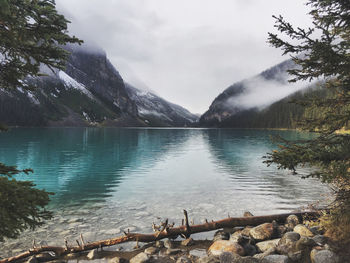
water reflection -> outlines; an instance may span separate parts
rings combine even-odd
[[[60,128],[50,129],[35,128],[31,129],[16,129],[0,135],[0,161],[9,164],[14,164],[21,168],[32,167],[36,173],[30,177],[39,187],[56,193],[50,205],[56,206],[77,205],[88,202],[104,202],[108,200],[151,200],[155,202],[161,197],[171,203],[176,202],[188,207],[189,198],[195,207],[201,203],[213,203],[220,202],[231,195],[245,199],[267,200],[272,197],[277,204],[287,207],[303,202],[315,200],[323,190],[319,187],[312,187],[313,181],[301,181],[299,176],[286,176],[288,172],[277,171],[275,167],[267,167],[262,162],[262,157],[273,148],[269,135],[282,132],[257,130],[177,129],[126,129],[104,128]],[[282,131],[283,135],[294,139],[310,135],[291,131]],[[182,193],[186,193],[187,198],[181,198]],[[29,178],[22,175],[20,179]]]
[[[64,128],[60,129],[14,129],[10,132],[0,135],[0,158],[3,163],[14,164],[21,168],[32,167],[36,173],[29,178],[34,180],[37,186],[56,193],[52,200],[54,204],[66,204],[70,202],[80,202],[90,200],[103,200],[111,195],[111,189],[116,190],[126,174],[124,171],[132,170],[141,173],[145,169],[152,169],[153,164],[160,161],[168,152],[180,146],[188,139],[189,131],[185,130],[164,130],[132,129]],[[29,179],[24,176],[19,176],[18,179]]]

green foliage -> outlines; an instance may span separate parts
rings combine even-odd
[[[20,232],[29,227],[32,229],[43,224],[43,220],[50,219],[52,215],[51,212],[45,210],[44,207],[49,203],[49,193],[43,190],[34,189],[35,184],[29,181],[17,181],[11,177],[22,172],[26,173],[33,172],[31,169],[19,170],[14,166],[7,166],[1,163],[0,164],[0,188],[0,241],[2,241],[4,237],[13,238],[17,237],[20,233]]]
[[[56,68],[63,69],[65,65],[65,60],[69,54],[59,46],[69,43],[81,43],[82,41],[74,37],[70,37],[67,33],[67,25],[68,21],[61,15],[56,12],[54,0],[0,0],[0,88],[4,88],[9,89],[21,86],[29,89],[29,84],[24,83],[23,79],[29,76],[40,76],[40,65],[46,65],[51,69]],[[5,237],[13,238],[18,236],[20,232],[27,228],[34,228],[42,224],[44,220],[48,219],[52,216],[50,211],[46,211],[44,207],[48,204],[50,193],[35,188],[35,184],[29,181],[18,181],[11,177],[22,172],[27,174],[33,172],[31,169],[19,170],[14,166],[10,166],[0,163],[0,241]],[[6,130],[6,127],[0,125],[0,131]]]
[[[320,78],[325,80],[324,85],[329,91],[329,96],[309,98],[299,103],[307,108],[307,114],[300,124],[306,130],[318,132],[318,136],[312,140],[293,142],[279,138],[280,149],[269,154],[266,161],[267,164],[277,163],[279,168],[295,170],[299,165],[310,165],[319,168],[308,176],[317,177],[326,182],[332,183],[336,191],[336,199],[333,214],[336,215],[340,208],[347,210],[349,201],[350,169],[350,134],[338,134],[336,131],[349,126],[350,113],[350,2],[346,0],[309,0],[307,4],[311,7],[310,14],[313,20],[313,27],[307,29],[295,28],[281,17],[275,17],[276,21],[275,27],[286,37],[281,38],[275,34],[269,33],[269,42],[274,46],[283,50],[285,55],[289,53],[298,67],[288,72],[294,77],[291,81],[306,80],[312,80]],[[334,224],[338,220],[335,215]],[[289,41],[283,40],[289,37]],[[350,214],[349,211],[343,214]]]
[[[64,16],[57,13],[54,0],[0,0],[0,87],[11,88],[24,85],[21,80],[25,77],[30,76],[36,76],[40,75],[40,64],[45,64],[51,69],[56,68],[63,69],[65,65],[65,60],[69,53],[59,46],[68,43],[81,43],[81,41],[75,37],[70,37],[67,33],[67,23],[69,22]]]

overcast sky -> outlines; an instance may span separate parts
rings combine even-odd
[[[108,57],[126,81],[139,88],[147,88],[166,99],[185,107],[195,113],[202,113],[206,111],[215,97],[230,85],[245,78],[255,75],[268,68],[282,61],[287,58],[281,56],[281,52],[266,43],[268,31],[275,33],[273,15],[282,15],[294,25],[305,27],[310,24],[304,0],[56,0],[58,10],[62,13],[72,22],[69,28],[71,33],[85,40],[94,42],[106,51]]]

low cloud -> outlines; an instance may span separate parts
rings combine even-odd
[[[244,92],[237,96],[230,98],[225,102],[225,106],[229,109],[237,109],[244,110],[253,108],[257,108],[261,110],[282,99],[296,92],[307,88],[316,83],[316,80],[312,82],[304,81],[293,82],[293,83],[287,81],[291,78],[286,72],[278,76],[280,80],[267,80],[261,76],[258,76],[242,82],[244,87]]]

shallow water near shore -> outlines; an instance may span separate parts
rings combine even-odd
[[[288,171],[277,170],[275,166],[268,167],[263,162],[263,155],[277,147],[270,141],[270,135],[280,134],[289,139],[307,138],[312,135],[295,131],[210,129],[135,129],[99,128],[17,128],[0,135],[0,162],[24,168],[33,168],[35,173],[29,176],[17,176],[17,179],[29,179],[34,181],[38,187],[55,193],[49,206],[56,216],[42,227],[34,231],[26,231],[16,240],[8,240],[0,245],[0,257],[8,256],[16,254],[31,246],[33,239],[39,244],[63,245],[65,237],[72,245],[82,232],[87,241],[109,238],[120,235],[125,231],[150,233],[152,222],[158,223],[162,219],[167,218],[178,225],[181,221],[183,208],[187,210],[194,223],[200,223],[207,219],[221,219],[229,216],[241,216],[244,211],[250,211],[255,215],[269,214],[292,211],[317,200],[327,198],[328,188],[314,179],[301,179],[300,176],[307,173],[307,168],[300,169],[298,175],[293,175]],[[205,238],[210,234],[202,234],[198,237]]]

